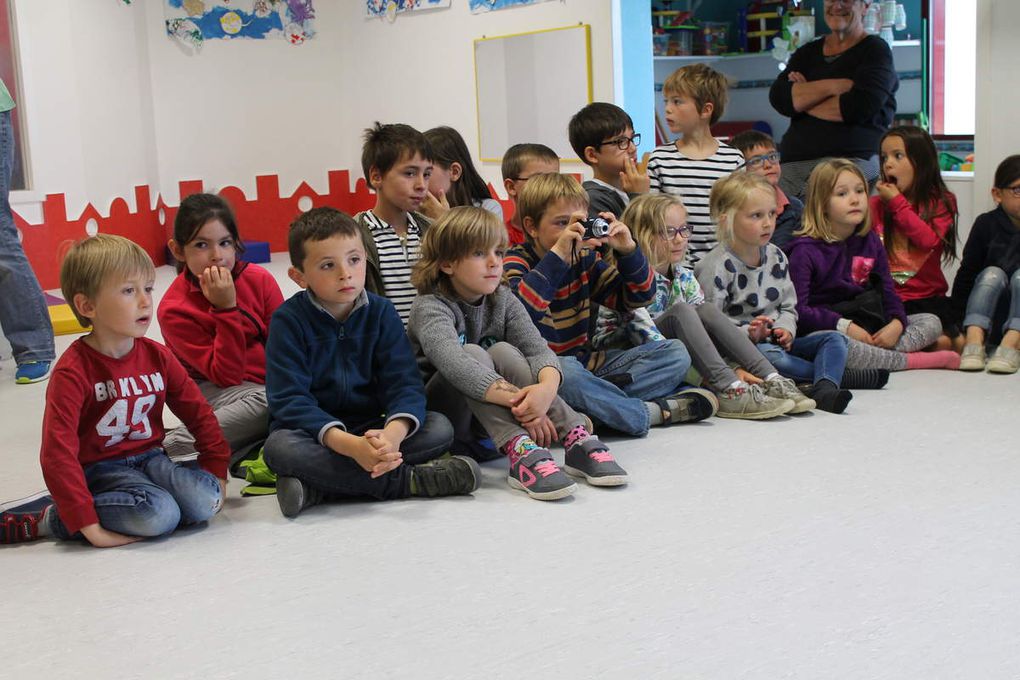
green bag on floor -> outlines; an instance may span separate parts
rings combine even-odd
[[[276,484],[277,476],[268,466],[265,462],[261,447],[254,458],[241,461],[237,466],[239,470],[244,472],[244,479],[250,484],[241,490],[241,496],[251,496],[274,495],[276,491]]]

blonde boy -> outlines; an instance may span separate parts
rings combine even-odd
[[[710,127],[722,117],[728,98],[726,77],[703,64],[693,64],[680,68],[668,77],[663,86],[667,124],[671,132],[682,135],[673,143],[658,147],[651,153],[647,167],[651,191],[676,194],[681,197],[687,210],[691,233],[687,258],[693,266],[716,245],[715,230],[709,212],[709,197],[713,183],[742,166],[743,158],[739,151],[713,138]]]
[[[212,411],[192,379],[171,352],[161,344],[144,337],[153,315],[152,294],[154,267],[147,254],[135,243],[118,236],[99,235],[73,245],[61,267],[61,288],[80,323],[92,331],[74,342],[56,363],[47,392],[40,459],[49,494],[2,512],[3,542],[18,542],[51,535],[63,539],[83,537],[95,547],[112,547],[172,532],[179,526],[208,520],[222,507],[230,450]],[[161,447],[164,433],[162,414],[165,402],[195,437],[199,469],[184,468],[172,462]]]

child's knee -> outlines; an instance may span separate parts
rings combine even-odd
[[[127,535],[146,537],[157,537],[174,531],[181,521],[181,509],[168,491],[160,490],[146,490],[137,492],[135,503],[131,513],[119,513],[115,526],[110,526],[101,520],[101,524]]]
[[[210,473],[203,470],[195,470],[193,483],[186,489],[178,493],[176,500],[179,507],[179,521],[185,524],[190,524],[206,521],[218,512],[223,502],[220,483],[218,479]]]
[[[999,267],[991,266],[982,270],[979,274],[976,281],[976,285],[980,285],[1002,289],[1006,288],[1007,282],[1012,283],[1012,279]],[[1014,278],[1017,276],[1014,273]]]
[[[484,366],[488,368],[493,368],[493,361],[488,351],[476,344],[469,343],[464,345],[464,349],[467,354]]]

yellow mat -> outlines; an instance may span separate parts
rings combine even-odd
[[[70,306],[66,304],[48,306],[49,313],[55,335],[83,333],[88,330],[81,326],[71,310]]]

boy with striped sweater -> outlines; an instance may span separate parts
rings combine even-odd
[[[561,174],[544,174],[531,177],[517,201],[526,242],[510,249],[504,259],[504,279],[521,301],[551,349],[559,356],[563,381],[558,394],[572,407],[596,421],[626,434],[644,436],[652,425],[697,421],[714,414],[717,404],[711,394],[695,388],[679,389],[690,364],[690,358],[683,344],[675,340],[654,341],[631,349],[591,350],[588,334],[593,305],[602,305],[623,312],[643,307],[654,299],[653,274],[626,225],[612,218],[608,235],[599,239],[585,239],[583,221],[587,215],[589,197],[575,179]],[[606,245],[615,252],[615,265],[603,260],[596,249]]]

